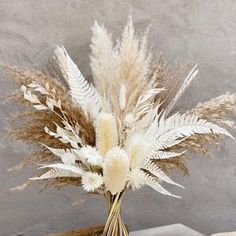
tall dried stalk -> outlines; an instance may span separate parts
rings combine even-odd
[[[105,225],[104,230],[102,235],[105,236],[129,236],[129,233],[127,228],[122,218],[121,213],[121,205],[124,193],[125,192],[122,192],[115,195],[110,195],[112,194],[108,193],[104,196],[106,196],[109,208],[109,213],[107,221]]]

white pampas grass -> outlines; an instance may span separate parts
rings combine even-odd
[[[122,149],[118,147],[115,147],[107,153],[104,163],[103,167],[104,175],[104,180],[105,186],[113,195],[122,191],[125,187],[126,182],[128,177],[129,169],[129,159],[127,153]]]
[[[111,87],[112,81],[117,80],[119,65],[116,52],[113,48],[113,43],[110,35],[104,27],[95,22],[92,28],[93,35],[91,45],[91,55],[90,57],[91,63],[90,63],[92,71],[95,84],[97,89],[101,95],[107,95],[110,87]]]
[[[106,155],[107,151],[114,147],[118,144],[118,135],[117,130],[116,121],[113,115],[108,113],[101,113],[98,117],[96,121],[96,146],[101,155],[104,156]]]
[[[103,184],[103,179],[101,175],[97,173],[93,172],[86,172],[82,177],[82,184],[84,189],[88,192],[93,192]]]
[[[89,146],[85,146],[87,147],[83,147],[79,150],[78,154],[82,160],[86,160],[89,164],[96,166],[102,166],[103,161],[103,157],[100,155],[96,149],[96,148]]]
[[[134,168],[136,169],[132,169],[129,173],[128,180],[128,187],[131,187],[132,190],[137,190],[144,186],[145,182],[145,175],[143,171],[138,168]]]

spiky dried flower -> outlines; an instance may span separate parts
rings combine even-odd
[[[104,180],[105,185],[106,189],[110,191],[113,195],[119,193],[123,190],[124,190],[126,182],[128,177],[129,167],[129,158],[126,152],[120,148],[119,147],[115,147],[109,151],[105,157],[103,168]]]
[[[106,113],[102,113],[97,117],[95,126],[96,128],[96,146],[98,150],[102,156],[105,156],[108,151],[117,145],[118,145],[118,138],[116,121],[115,117],[111,114]]]

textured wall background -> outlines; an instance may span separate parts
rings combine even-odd
[[[171,62],[178,57],[190,57],[200,64],[200,74],[179,104],[183,108],[190,107],[198,102],[203,101],[227,91],[236,91],[236,85],[235,81],[236,71],[236,1],[232,0],[178,0],[136,0],[130,1],[108,0],[90,1],[60,0],[43,0],[39,1],[27,0],[0,0],[0,62],[29,67],[41,67],[46,61],[47,56],[45,52],[54,44],[64,44],[85,75],[90,75],[89,60],[89,46],[91,34],[90,28],[95,20],[102,22],[111,30],[115,37],[119,34],[125,23],[131,6],[135,25],[142,32],[148,24],[152,23],[150,38],[151,45],[156,53],[163,52]],[[182,200],[164,197],[148,189],[138,192],[127,194],[124,206],[124,215],[131,230],[179,222],[205,233],[236,230],[236,150],[234,141],[227,140],[221,151],[217,152],[217,158],[211,158],[205,159],[193,157],[190,165],[191,177],[176,176],[177,180],[187,187],[185,191],[175,189],[171,190],[183,196]],[[103,223],[106,216],[106,205],[101,197],[92,197],[85,199],[83,192],[75,188],[68,188],[63,191],[48,190],[38,195],[39,188],[35,188],[19,193],[10,193],[8,189],[22,183],[30,175],[30,171],[8,173],[6,169],[15,165],[29,152],[29,148],[21,143],[13,143],[3,136],[8,117],[16,108],[2,102],[0,106],[1,111],[0,146],[0,235],[42,235],[46,232],[66,230]],[[11,85],[0,79],[0,93],[2,97],[11,91]],[[79,200],[78,205],[72,207],[72,203]]]

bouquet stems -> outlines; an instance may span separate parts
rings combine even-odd
[[[107,193],[106,196],[108,202],[109,208],[109,213],[107,221],[104,228],[103,235],[104,236],[129,236],[129,233],[127,228],[121,216],[121,205],[124,192],[122,192],[115,195],[111,195],[110,193]]]

